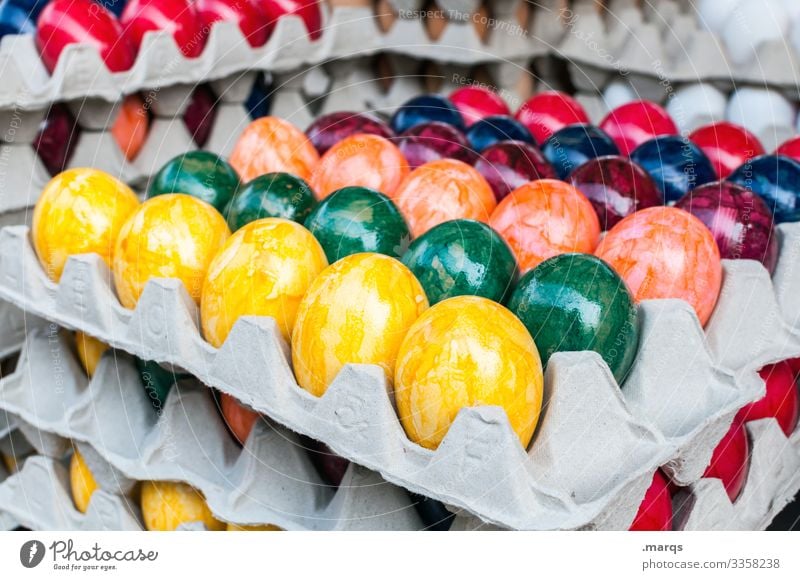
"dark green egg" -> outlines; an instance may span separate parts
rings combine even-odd
[[[635,358],[639,341],[639,327],[637,309],[633,298],[624,281],[603,261],[591,254],[560,254],[543,262],[523,276],[512,294],[508,304],[509,309],[517,315],[530,332],[545,364],[553,352],[593,350],[605,360],[618,383],[622,384]]]
[[[411,244],[402,261],[415,275],[423,286],[431,305],[452,297],[462,295],[476,295],[500,302],[511,291],[517,275],[517,264],[512,252],[503,239],[486,224],[474,220],[459,219],[441,223],[429,230]]]
[[[173,385],[179,380],[191,376],[185,373],[176,373],[164,368],[154,361],[144,361],[136,356],[135,362],[143,385],[152,405],[156,411],[161,412],[163,409],[168,395]]]
[[[147,199],[163,194],[182,193],[196,197],[210,204],[222,214],[239,186],[239,180],[236,171],[223,159],[212,153],[204,151],[192,151],[176,157],[167,162],[151,179],[147,194]]]
[[[400,258],[410,244],[410,234],[405,220],[393,202],[386,196],[376,190],[357,186],[352,186],[337,190],[321,201],[305,221],[305,225],[322,245],[330,264],[349,255],[364,252],[374,252]]]
[[[255,220],[272,217],[291,220],[302,224],[317,203],[313,191],[304,180],[290,173],[276,172],[259,176],[247,183],[237,192],[226,211],[226,219],[232,232]]]

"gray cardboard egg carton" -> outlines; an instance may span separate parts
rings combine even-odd
[[[197,307],[177,280],[151,280],[133,312],[120,306],[109,283],[110,274],[98,256],[70,257],[59,285],[49,282],[39,265],[24,226],[0,231],[0,295],[31,314],[92,335],[122,350],[186,370],[289,428],[327,443],[335,452],[383,475],[387,480],[505,527],[531,529],[628,528],[655,469],[660,466],[681,486],[699,480],[738,408],[764,395],[764,385],[755,372],[764,364],[800,355],[797,300],[800,224],[781,225],[782,255],[773,282],[761,265],[750,261],[724,262],[724,285],[717,308],[704,333],[689,305],[677,300],[647,301],[640,306],[642,338],[638,358],[622,392],[605,365],[595,353],[559,353],[550,360],[545,377],[545,410],[529,452],[523,452],[501,409],[487,406],[462,410],[437,451],[428,451],[408,440],[397,418],[382,371],[369,365],[347,365],[321,399],[297,387],[288,360],[288,349],[270,318],[246,317],[240,319],[219,351],[206,343],[198,332]]]
[[[294,433],[260,422],[242,449],[235,443],[225,427],[209,389],[191,380],[173,389],[161,413],[154,411],[130,355],[109,350],[103,357],[91,382],[84,374],[70,346],[69,332],[41,325],[29,330],[16,372],[0,380],[0,408],[19,419],[19,428],[40,454],[58,459],[68,454],[73,442],[79,447],[100,488],[119,498],[129,493],[138,480],[185,481],[203,492],[212,511],[219,519],[241,525],[274,524],[286,529],[329,530],[411,530],[423,527],[405,492],[364,468],[351,464],[338,491],[326,486]],[[62,449],[53,440],[65,442]]]

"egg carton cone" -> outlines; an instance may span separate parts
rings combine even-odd
[[[274,524],[286,529],[327,530],[419,529],[423,526],[404,491],[382,480],[377,474],[352,464],[337,491],[329,488],[319,476],[296,435],[283,428],[259,422],[242,450],[234,441],[219,414],[210,390],[193,381],[174,387],[161,413],[155,412],[130,355],[112,351],[104,355],[91,382],[82,372],[69,344],[68,333],[64,330],[53,336],[47,326],[29,331],[16,373],[0,380],[0,406],[33,428],[25,437],[36,447],[40,433],[77,443],[100,488],[119,496],[129,492],[137,480],[185,481],[203,492],[212,511],[219,519],[241,525]]]
[[[18,523],[13,516],[5,511],[0,506],[0,531],[5,531],[12,530],[18,527]],[[10,475],[6,467],[5,462],[0,461],[0,489],[2,489],[7,479]],[[0,429],[0,440],[6,436]],[[0,414],[0,421],[3,421],[3,414]]]
[[[21,210],[33,206],[36,202],[44,185],[49,181],[50,176],[33,148],[28,143],[16,143],[12,144],[2,143],[0,147],[0,216],[11,213],[16,214]]]
[[[0,301],[0,359],[3,359],[19,350],[24,340],[26,328],[26,317],[22,311],[13,305],[4,301]],[[27,324],[32,323],[32,319],[28,319]]]

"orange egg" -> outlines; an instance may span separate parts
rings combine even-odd
[[[235,437],[243,446],[246,442],[255,424],[262,417],[259,413],[246,406],[238,401],[233,397],[225,393],[220,393],[220,406],[224,420]]]
[[[287,121],[276,117],[262,117],[251,122],[242,133],[237,141],[229,161],[238,173],[243,183],[264,174],[274,172],[288,172],[307,181],[312,171],[319,161],[319,156],[313,145],[302,132]]]
[[[406,159],[397,147],[385,138],[370,134],[356,134],[344,139],[333,146],[324,154],[320,162],[312,173],[310,183],[319,198],[324,198],[336,190],[349,186],[360,186],[374,189],[390,197],[410,171]]]
[[[149,119],[145,104],[141,97],[135,93],[125,97],[120,108],[119,114],[112,127],[112,134],[124,156],[129,161],[135,159],[143,147],[149,130]]]
[[[600,224],[592,205],[584,195],[574,187],[564,182],[552,179],[544,179],[527,183],[513,191],[499,204],[489,220],[489,225],[503,237],[512,249],[523,272],[533,268],[546,259],[564,253],[591,253],[598,244],[600,233]]]
[[[393,195],[394,201],[406,219],[414,237],[419,236],[440,223],[459,218],[488,222],[489,218],[496,206],[496,199],[490,186],[480,173],[468,164],[452,159],[440,159],[422,165],[410,173],[403,181]]]

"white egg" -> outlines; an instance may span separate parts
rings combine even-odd
[[[725,119],[727,96],[714,86],[706,83],[696,83],[680,87],[667,101],[666,109],[682,133],[688,133],[703,125]]]
[[[768,127],[789,127],[794,124],[796,112],[795,107],[780,93],[763,88],[742,87],[732,95],[727,108],[727,119],[732,122],[743,126],[759,135]]]
[[[697,9],[698,16],[701,24],[707,29],[717,35],[721,34],[723,28],[727,19],[742,0],[700,0]]]
[[[788,34],[790,22],[789,16],[782,0],[748,0],[738,4],[726,21],[721,33],[721,38],[733,65],[741,65],[749,63],[755,59],[757,49],[765,42],[782,39]]]
[[[640,99],[628,83],[621,81],[614,81],[607,86],[603,93],[604,106],[610,111],[622,105]]]

